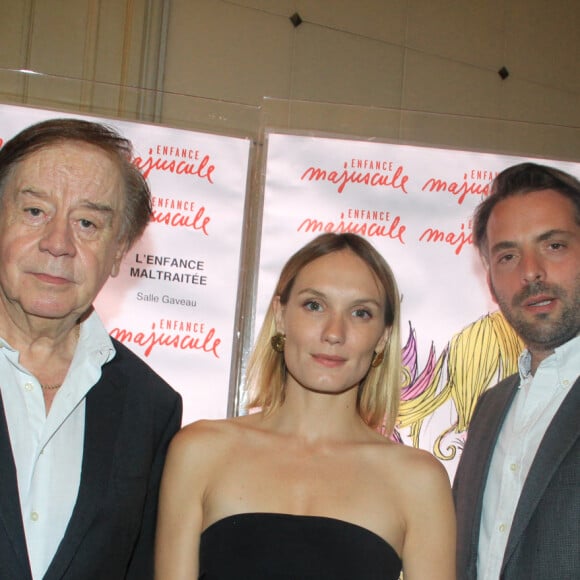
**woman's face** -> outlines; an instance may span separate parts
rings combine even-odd
[[[287,303],[283,305],[276,299],[274,303],[277,331],[286,334],[284,356],[287,369],[287,388],[295,384],[316,392],[331,393],[342,393],[358,385],[368,372],[374,353],[383,350],[390,330],[384,324],[385,306],[385,292],[377,278],[367,264],[350,250],[342,250],[314,260],[303,268],[296,278]]]

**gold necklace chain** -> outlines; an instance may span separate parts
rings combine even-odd
[[[41,384],[41,388],[44,390],[55,390],[61,387],[62,386],[62,382],[61,384],[49,385],[47,385]]]

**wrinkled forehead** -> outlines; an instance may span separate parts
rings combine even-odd
[[[63,141],[48,145],[26,155],[13,166],[6,181],[19,191],[31,189],[36,192],[48,195],[53,194],[72,194],[95,201],[106,201],[114,207],[120,207],[123,203],[123,177],[118,163],[110,153],[94,145],[78,141]]]

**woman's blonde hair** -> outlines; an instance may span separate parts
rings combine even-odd
[[[271,347],[271,338],[276,332],[273,302],[277,296],[283,306],[287,303],[296,277],[304,267],[318,258],[348,249],[364,261],[375,275],[383,289],[385,297],[384,324],[391,329],[384,351],[384,358],[378,366],[371,366],[358,388],[357,408],[362,419],[372,428],[381,427],[386,435],[390,435],[393,430],[398,412],[401,383],[400,304],[399,292],[392,270],[378,251],[365,238],[349,233],[338,234],[328,233],[318,236],[295,253],[283,268],[247,367],[246,388],[250,394],[249,408],[261,408],[263,412],[269,413],[283,405],[286,369],[283,356]]]

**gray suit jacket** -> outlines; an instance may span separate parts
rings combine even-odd
[[[523,488],[516,510],[501,568],[500,580],[580,580],[580,380],[578,378],[557,412],[542,440]],[[493,451],[502,425],[516,393],[519,382],[519,375],[513,375],[484,393],[479,401],[470,424],[466,443],[457,471],[453,488],[457,514],[457,580],[474,580],[478,577],[476,567],[483,494]]]
[[[168,444],[181,422],[181,397],[135,355],[120,343],[114,340],[117,356],[103,367],[102,378],[87,394],[84,448],[81,479],[77,500],[63,539],[45,576],[45,580],[147,580],[153,577],[153,546],[157,508],[158,488]],[[0,396],[0,579],[5,580],[31,580],[31,576],[20,508],[15,467],[2,402]]]

